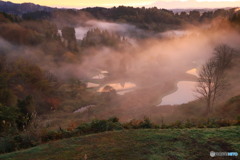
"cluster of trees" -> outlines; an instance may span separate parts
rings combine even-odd
[[[194,10],[189,12],[184,11],[180,13],[175,13],[172,11],[164,9],[159,9],[155,7],[151,8],[136,8],[130,7],[121,6],[117,7],[114,7],[109,9],[96,7],[97,8],[87,8],[82,10],[89,13],[99,19],[112,20],[120,22],[124,22],[133,24],[143,29],[146,29],[158,31],[163,31],[169,29],[175,29],[181,27],[183,24],[188,23],[196,23],[204,21],[211,20],[217,17],[228,17],[233,14],[234,10],[228,10],[220,9],[213,11],[207,11],[202,13],[198,10]]]
[[[59,34],[59,30],[56,24],[50,20],[46,18],[42,18],[42,21],[37,18],[32,18],[26,19],[15,16],[9,15],[5,13],[0,13],[0,37],[15,45],[33,46],[38,47],[47,54],[53,55],[59,58],[69,51],[74,52],[78,52],[77,41],[75,35],[75,31],[73,27],[68,27],[62,26],[61,31],[62,35]],[[43,11],[39,11],[34,14],[39,14],[41,15]]]
[[[82,10],[88,13],[99,19],[112,20],[124,23],[129,23],[134,24],[139,27],[143,29],[146,29],[160,31],[164,30],[168,28],[174,28],[178,27],[181,23],[180,19],[177,17],[173,15],[175,14],[171,11],[163,9],[157,9],[156,7],[147,9],[148,8],[137,8],[120,6],[118,7],[114,7],[110,9],[104,8],[87,8]]]
[[[127,39],[126,41],[125,37],[121,37],[120,35],[113,33],[111,33],[106,30],[101,30],[97,28],[95,28],[90,30],[89,30],[86,35],[81,42],[81,47],[83,48],[94,47],[98,47],[103,46],[117,48],[121,48],[125,45],[128,44]]]
[[[180,13],[179,13],[175,15],[179,17],[186,22],[202,22],[211,20],[218,17],[224,18],[224,17],[226,18],[230,16],[233,12],[232,10],[216,9],[218,10],[212,11],[208,11],[201,13],[200,11],[196,10],[191,11],[188,13],[184,11]]]
[[[47,41],[54,41],[52,40],[59,41],[60,39],[58,33],[57,26],[54,24],[48,21],[23,21],[19,23],[4,23],[0,24],[0,36],[6,40],[14,44],[21,45],[25,45],[34,46],[38,45]]]
[[[59,34],[59,30],[56,24],[48,20],[23,20],[16,22],[10,20],[3,16],[3,19],[0,13],[0,37],[5,40],[16,46],[32,47],[32,46],[36,47],[36,50],[39,50],[47,55],[53,56],[53,59],[64,60],[65,58],[65,53],[70,52],[78,53],[78,48],[77,41],[75,35],[75,31],[73,27],[62,27],[61,31],[62,35]]]
[[[230,21],[236,24],[240,25],[240,10],[236,10],[235,9],[234,14],[231,15],[233,16],[230,16]]]
[[[0,57],[0,134],[7,132],[12,131],[24,130],[32,119],[38,114],[44,113],[50,110],[56,104],[51,101],[49,101],[49,97],[57,100],[57,88],[58,82],[50,77],[47,73],[43,72],[38,66],[31,63],[23,59],[11,60],[7,58],[4,55]]]
[[[17,16],[7,14],[3,12],[0,12],[0,24],[3,23],[15,22],[19,22],[20,20],[21,19]]]
[[[22,17],[23,19],[28,20],[43,20],[50,19],[52,17],[52,13],[51,12],[43,11],[35,11],[37,12],[32,12],[23,14]]]
[[[38,18],[34,19],[33,17],[28,19],[20,19],[18,22],[13,19],[18,16],[11,16],[5,13],[0,13],[0,37],[15,45],[35,46],[39,46],[40,50],[44,51],[46,54],[50,54],[55,56],[59,58],[69,51],[75,53],[80,52],[79,47],[83,48],[86,47],[93,47],[97,45],[115,46],[121,41],[119,36],[110,33],[106,31],[101,31],[98,29],[96,29],[89,31],[82,44],[78,44],[75,34],[75,30],[74,27],[66,26],[60,26],[60,33],[56,23],[52,22],[48,19],[44,19],[40,20]],[[39,11],[40,16],[43,13]],[[72,17],[76,14],[71,14]],[[74,18],[70,17],[69,19]]]
[[[64,42],[66,47],[71,50],[74,51],[78,51],[77,41],[76,38],[75,33],[75,29],[72,27],[65,27],[62,29],[62,33],[63,41]]]

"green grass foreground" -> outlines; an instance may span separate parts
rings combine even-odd
[[[106,132],[102,133],[70,138],[56,141],[34,147],[29,149],[11,153],[0,155],[0,160],[84,160],[84,156],[88,160],[205,160],[212,159],[209,155],[209,151],[223,152],[232,151],[240,153],[240,126],[234,126],[232,127],[228,127],[209,129],[145,129],[127,130]],[[224,157],[220,158],[214,158],[214,160],[219,159],[236,159],[240,157]]]

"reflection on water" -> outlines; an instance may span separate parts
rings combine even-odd
[[[117,94],[122,95],[123,95],[130,92],[134,91],[134,88],[125,90],[117,91]]]
[[[197,69],[195,68],[192,69],[185,72],[192,75],[193,75],[197,77],[198,77]]]
[[[108,74],[110,72],[103,70],[102,69],[101,74]]]
[[[108,71],[104,70],[100,70],[98,74],[92,77],[92,79],[101,80],[105,78],[109,73]]]
[[[99,87],[99,84],[88,82],[87,83],[87,88],[94,88]]]
[[[116,90],[118,94],[122,95],[128,92],[129,92],[133,91],[136,87],[136,84],[129,82],[125,82],[123,83],[110,83],[105,85],[98,90],[98,92],[103,92],[105,86],[110,86]]]
[[[100,74],[93,76],[92,79],[104,79],[106,76],[104,74],[100,73]]]
[[[161,104],[159,105],[177,105],[185,103],[192,101],[196,99],[196,96],[194,94],[194,90],[197,84],[197,82],[187,81],[179,81],[177,84],[178,90],[175,92],[169,95],[165,96],[162,100]]]

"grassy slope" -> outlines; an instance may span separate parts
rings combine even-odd
[[[210,159],[209,154],[210,151],[236,151],[240,154],[240,127],[225,127],[227,128],[213,129],[187,129],[143,130],[126,130],[122,131],[108,132],[97,134],[61,140],[42,145],[22,151],[1,155],[0,156],[0,160],[82,160],[85,154],[87,154],[89,160],[148,160],[192,160],[196,159],[206,160]],[[221,159],[232,159],[225,157]]]

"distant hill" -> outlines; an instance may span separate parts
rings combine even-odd
[[[33,12],[42,11],[46,12],[50,12],[55,9],[54,8],[43,6],[38,5],[31,3],[27,3],[17,4],[15,3],[2,1],[0,0],[0,12],[4,12],[10,14],[18,15],[22,15],[26,13]]]
[[[184,12],[189,13],[191,11],[196,10],[194,11],[199,11],[200,13],[207,12],[213,12],[218,9],[169,9],[175,13],[179,13]]]
[[[220,10],[224,9],[225,10],[229,10],[233,8],[231,7],[228,7],[224,8],[201,8],[197,9],[199,8],[195,9],[194,8],[184,9],[169,9],[175,13],[179,13],[184,12],[189,13],[191,11],[199,11],[201,14],[205,12],[215,12],[216,10]]]

